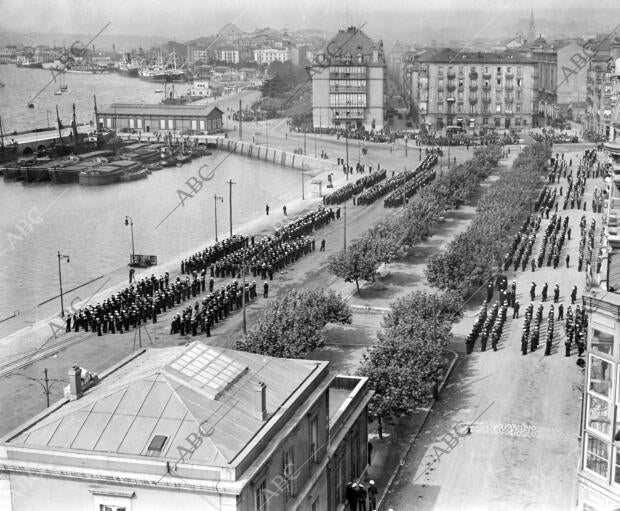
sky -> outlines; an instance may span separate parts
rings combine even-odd
[[[245,31],[252,31],[256,28],[268,26],[279,29],[317,28],[332,31],[349,24],[361,24],[379,16],[383,19],[394,19],[401,27],[422,17],[430,23],[439,27],[446,22],[459,22],[449,15],[463,10],[482,11],[492,16],[494,12],[501,12],[502,16],[528,17],[532,7],[538,15],[560,16],[574,8],[584,8],[584,0],[532,0],[528,2],[515,2],[511,0],[432,0],[346,0],[338,2],[331,0],[185,0],[0,0],[0,29],[24,33],[31,32],[76,34],[96,34],[107,22],[111,22],[105,34],[128,34],[157,36],[182,41],[215,33],[229,20]],[[593,0],[586,6],[592,10],[608,8],[620,9],[620,0]]]

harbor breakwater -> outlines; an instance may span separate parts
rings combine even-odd
[[[218,149],[261,160],[279,165],[301,170],[332,170],[336,166],[333,161],[315,158],[307,155],[293,153],[274,148],[221,137],[216,138],[216,147]]]

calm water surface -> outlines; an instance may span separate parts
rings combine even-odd
[[[66,296],[66,309],[72,296],[87,297],[104,283],[115,284],[126,278],[128,257],[131,252],[131,231],[124,223],[125,215],[133,217],[136,254],[157,254],[160,264],[181,253],[206,244],[214,237],[214,193],[224,197],[224,203],[218,202],[218,233],[221,238],[229,232],[229,179],[236,183],[232,188],[233,225],[237,226],[263,213],[267,201],[274,211],[300,194],[299,172],[293,170],[225,153],[214,152],[212,156],[203,157],[179,168],[164,169],[153,173],[145,180],[99,187],[43,183],[26,185],[19,183],[0,181],[0,321],[19,310],[19,316],[0,323],[0,337],[59,311],[59,300],[35,308],[40,303],[59,293],[57,251],[70,256],[70,263],[62,262],[63,289],[69,289],[101,275],[103,279]],[[152,92],[158,85],[115,75],[67,75],[70,95],[54,96],[52,86],[41,95],[33,111],[22,106],[49,80],[50,71],[18,69],[11,65],[0,68],[0,80],[7,84],[0,91],[0,112],[5,126],[20,130],[47,124],[45,109],[53,109],[57,100],[62,119],[69,118],[72,101],[76,102],[78,121],[89,122],[92,109],[92,94],[96,92],[98,104],[114,101],[156,101],[158,96]],[[196,194],[185,183],[196,176],[202,164],[215,171],[214,177]],[[181,194],[186,200],[179,206]],[[176,208],[158,228],[161,221]],[[190,199],[181,192],[193,195]]]

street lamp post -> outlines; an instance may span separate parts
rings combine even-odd
[[[135,250],[134,241],[133,224],[134,226],[133,220],[130,216],[126,216],[125,219],[125,226],[130,225],[131,231],[132,251],[131,264],[129,265],[134,265],[135,263]]]
[[[223,203],[223,197],[219,196],[216,193],[214,196],[214,212],[215,232],[215,241],[218,242],[218,232],[217,213],[217,202],[219,201]]]
[[[301,171],[301,175],[302,193],[302,200],[305,200],[304,185],[304,172],[303,167]]]
[[[345,137],[346,157],[346,179],[348,182],[349,174],[349,159],[348,140],[348,132],[349,131],[345,130]]]
[[[58,259],[58,265],[59,287],[60,292],[61,312],[61,317],[64,317],[64,313],[63,292],[62,286],[61,265],[61,259],[66,259],[67,263],[71,262],[70,261],[69,255],[64,255],[62,254],[58,251],[57,255]]]
[[[230,237],[232,238],[233,233],[232,212],[232,185],[237,184],[231,180],[233,179],[229,179],[228,183],[229,185],[229,217]]]

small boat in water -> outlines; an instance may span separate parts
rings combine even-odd
[[[192,154],[190,153],[181,153],[176,156],[177,164],[179,166],[185,163],[188,163],[192,158]]]
[[[128,171],[122,174],[120,179],[122,183],[123,182],[133,181],[141,179],[145,179],[148,175],[149,171],[145,168],[141,168],[136,170]]]
[[[162,163],[153,163],[147,166],[147,169],[150,171],[157,171],[162,169],[163,168],[161,164]]]

